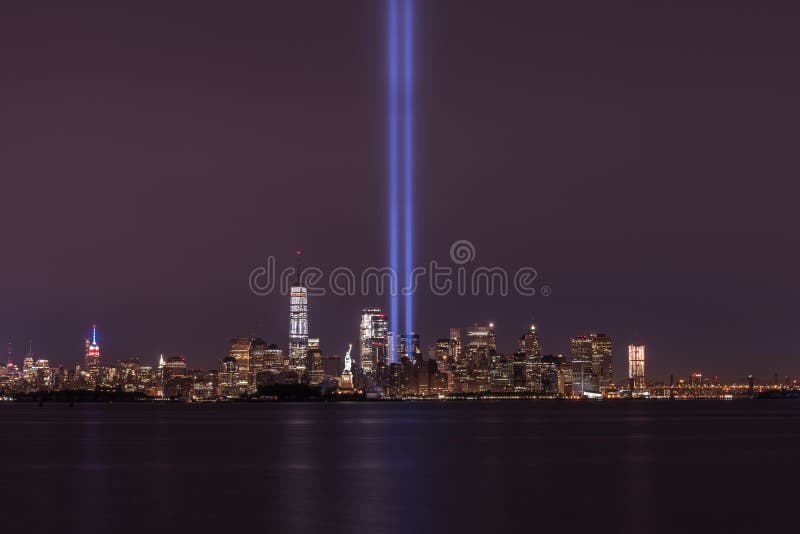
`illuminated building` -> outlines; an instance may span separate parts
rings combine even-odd
[[[449,347],[449,358],[451,362],[455,363],[461,360],[462,352],[462,337],[460,328],[450,328]]]
[[[8,347],[7,362],[5,366],[5,371],[7,375],[12,375],[16,370],[16,366],[13,361],[12,339],[9,339],[8,343]]]
[[[526,354],[526,370],[527,386],[530,391],[537,393],[541,392],[542,388],[541,379],[541,363],[542,357],[540,343],[536,327],[532,324],[529,329],[521,337],[519,341],[519,352]]]
[[[399,336],[399,340],[397,348],[397,353],[401,358],[405,356],[410,359],[413,359],[415,355],[420,354],[420,338],[418,334],[412,332],[410,335],[410,344],[406,333]]]
[[[290,322],[289,345],[289,369],[300,374],[305,370],[305,360],[308,349],[308,328],[309,324],[308,303],[308,288],[303,285],[299,263],[300,251],[298,251],[297,280],[290,288]]]
[[[139,380],[139,359],[134,357],[118,362],[117,369],[115,376],[116,386],[120,388],[124,391],[132,392],[138,390]]]
[[[32,391],[50,390],[52,386],[52,373],[49,365],[49,361],[45,359],[37,359],[30,369],[29,381]]]
[[[286,365],[283,352],[276,344],[270,344],[265,351],[265,361],[264,365],[265,371],[272,373],[277,374],[285,370]]]
[[[236,360],[239,374],[239,379],[241,384],[245,385],[249,382],[250,368],[250,349],[252,340],[249,338],[231,338],[230,343],[229,356],[234,358]]]
[[[447,365],[449,359],[450,353],[450,338],[437,338],[433,354],[433,359],[440,363],[440,365],[443,364]]]
[[[466,356],[473,360],[477,354],[483,350],[487,353],[496,351],[496,339],[493,322],[486,326],[478,326],[477,324],[467,329],[467,335]]]
[[[23,368],[22,370],[24,379],[30,381],[34,372],[34,359],[33,354],[29,352],[23,360]]]
[[[645,388],[645,345],[628,345],[628,376],[631,383],[631,389],[634,391],[639,391]]]
[[[489,390],[495,392],[508,392],[513,391],[513,360],[510,361],[501,355],[494,353],[490,358],[489,381]]]
[[[561,373],[562,365],[562,358],[551,355],[543,355],[540,359],[538,372],[539,380],[539,387],[537,393],[544,395],[554,395],[563,394],[563,378]]]
[[[519,352],[525,353],[526,355],[540,357],[542,355],[538,334],[535,325],[532,324],[529,329],[521,336],[519,344]]]
[[[253,393],[258,380],[258,376],[266,370],[266,360],[268,347],[265,341],[259,338],[255,338],[251,340],[249,354],[249,373],[248,380],[250,389]]]
[[[573,394],[578,395],[583,395],[587,392],[597,392],[597,388],[592,375],[592,340],[587,336],[579,336],[570,339],[571,355],[571,363],[573,382]]]
[[[691,376],[691,386],[694,388],[701,388],[703,384],[703,374],[699,372],[694,372]]]
[[[571,351],[573,383],[573,393],[577,395],[594,394],[600,394],[610,386],[612,379],[612,341],[610,337],[601,333],[594,333],[588,336],[579,336],[571,339]]]
[[[469,369],[471,381],[469,388],[473,391],[487,391],[491,390],[490,371],[491,364],[496,353],[496,339],[493,322],[486,326],[474,325],[468,328],[466,335],[465,362]]]
[[[234,357],[228,356],[221,361],[219,365],[217,379],[217,394],[222,397],[235,397],[239,395],[239,382],[238,363]]]
[[[388,363],[396,363],[398,358],[397,351],[397,335],[393,332],[387,332],[387,341]]]
[[[375,371],[379,365],[386,365],[388,358],[388,323],[383,312],[378,308],[368,308],[362,310],[360,328],[359,351],[359,360],[362,370],[367,373],[371,373]]]
[[[571,364],[565,356],[560,354],[555,357],[559,367],[558,386],[558,390],[561,395],[571,396],[573,393],[573,377]]]
[[[157,387],[157,375],[152,366],[146,365],[140,365],[138,369],[138,383],[139,389],[146,391],[151,388]]]
[[[523,352],[516,352],[512,357],[512,386],[515,391],[526,391],[528,388],[528,373],[527,366],[528,368],[527,355]]]
[[[97,342],[97,332],[96,325],[92,325],[91,340],[87,339],[85,343],[85,364],[84,369],[95,381],[97,380],[100,368],[100,348]]]
[[[218,385],[218,372],[213,370],[207,371],[201,369],[193,369],[189,371],[189,381],[191,389],[191,400],[207,400],[217,397]]]
[[[311,385],[315,386],[321,384],[325,379],[325,371],[323,354],[317,343],[314,348],[310,348],[307,353],[306,368],[306,382]]]
[[[599,393],[605,390],[612,384],[612,339],[608,336],[602,333],[593,333],[590,337],[592,341],[592,372],[597,378]]]
[[[163,396],[169,398],[179,398],[188,399],[190,396],[189,382],[187,374],[187,365],[184,357],[180,356],[176,356],[167,358],[163,365],[162,373],[163,379]]]

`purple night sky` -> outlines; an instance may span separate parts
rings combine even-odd
[[[517,337],[535,317],[545,353],[567,352],[570,336],[598,329],[615,337],[615,379],[625,375],[626,344],[637,341],[648,346],[648,375],[657,380],[698,371],[731,379],[797,374],[798,224],[800,45],[793,2],[564,2],[432,0],[416,3],[416,258],[446,262],[451,242],[465,238],[477,246],[476,265],[534,266],[552,296],[435,297],[425,292],[416,297],[416,322],[425,348],[453,327],[495,320],[501,350],[514,351]],[[273,254],[281,267],[293,264],[295,249],[303,248],[305,263],[325,269],[387,265],[385,3],[374,0],[282,2],[8,2],[0,4],[0,237],[0,339],[14,338],[17,364],[29,336],[38,354],[69,366],[79,362],[90,323],[97,322],[104,359],[109,362],[135,355],[155,364],[159,352],[185,355],[191,366],[215,366],[230,337],[254,335],[287,348],[288,296],[252,296],[247,275]],[[311,332],[331,354],[356,341],[360,307],[389,304],[384,297],[327,297],[310,300]]]

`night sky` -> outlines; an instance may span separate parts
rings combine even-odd
[[[790,2],[523,2],[434,0],[416,2],[416,258],[446,262],[451,242],[467,238],[477,246],[476,265],[534,266],[553,295],[464,298],[418,294],[416,320],[425,348],[454,326],[495,321],[501,350],[514,351],[519,334],[535,318],[546,353],[568,352],[569,336],[600,329],[615,338],[615,379],[626,374],[626,344],[637,341],[648,346],[648,376],[664,380],[698,371],[731,379],[797,374],[798,214],[800,51],[796,7]],[[38,355],[71,366],[80,362],[89,324],[97,322],[105,362],[137,355],[154,364],[159,353],[186,355],[190,366],[215,366],[230,337],[256,335],[287,348],[288,296],[252,296],[247,275],[273,254],[281,267],[293,264],[295,250],[302,247],[305,263],[326,269],[388,264],[385,4],[379,0],[311,2],[3,2],[0,6],[0,247],[0,337],[14,339],[17,364],[29,336]],[[360,307],[388,304],[383,297],[327,297],[310,300],[311,332],[331,354],[356,341]]]

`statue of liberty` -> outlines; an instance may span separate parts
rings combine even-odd
[[[351,357],[352,344],[350,344],[344,359],[344,369],[339,380],[339,389],[345,392],[353,392],[353,377],[351,369],[352,362]]]
[[[349,344],[349,345],[344,361],[344,369],[343,374],[351,374],[351,354],[352,344]]]

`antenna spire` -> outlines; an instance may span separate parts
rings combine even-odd
[[[97,345],[97,341],[96,324],[93,324],[92,327],[92,345]]]
[[[301,268],[301,258],[302,252],[299,248],[296,252],[296,266],[297,286],[302,285]]]

